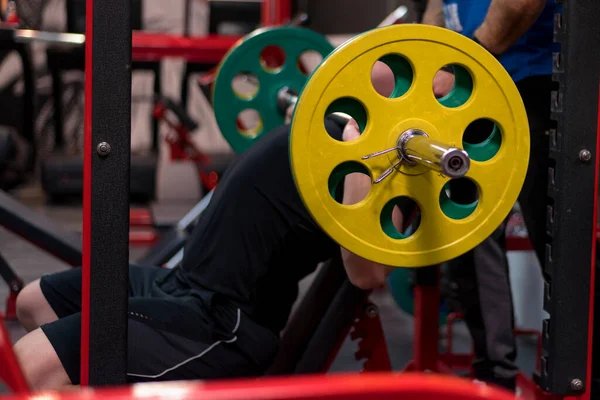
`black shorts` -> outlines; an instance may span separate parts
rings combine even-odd
[[[130,382],[226,378],[256,376],[263,374],[276,354],[278,343],[277,336],[255,323],[236,307],[222,306],[218,309],[205,310],[192,299],[159,295],[153,290],[154,280],[169,274],[171,270],[154,267],[132,266],[129,271],[128,346],[128,378]],[[43,276],[40,281],[41,291],[59,319],[41,327],[57,354],[72,383],[79,384],[80,378],[81,286],[81,268],[77,268],[54,274]]]

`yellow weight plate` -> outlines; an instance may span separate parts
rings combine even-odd
[[[299,193],[316,222],[341,246],[367,259],[391,266],[414,267],[435,265],[456,257],[474,248],[494,231],[508,214],[516,201],[524,181],[529,161],[529,129],[525,108],[514,82],[499,62],[478,44],[454,32],[442,28],[420,25],[397,25],[369,31],[348,41],[325,59],[307,83],[298,102],[293,119],[290,143],[291,164]],[[432,139],[467,150],[470,158],[470,168],[465,178],[473,183],[480,194],[476,202],[466,205],[449,200],[447,192],[448,177],[423,167],[402,166],[379,184],[373,184],[367,197],[357,204],[343,206],[333,198],[331,184],[341,173],[363,169],[375,180],[399,158],[395,152],[365,160],[362,156],[396,146],[400,135],[410,129],[421,129]],[[390,230],[390,204],[400,197],[412,199],[419,207],[421,215],[420,224],[412,234],[404,235]],[[342,111],[355,117],[363,129],[361,137],[352,142],[341,142],[329,136],[324,127],[324,116],[331,111]],[[390,98],[379,95],[371,84],[371,68],[379,59],[388,64],[396,76],[396,89]],[[432,88],[434,76],[444,65],[455,65],[456,87],[444,98],[436,100]],[[493,121],[486,140],[476,144],[464,134],[475,121]]]

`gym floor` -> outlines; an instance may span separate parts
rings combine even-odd
[[[413,338],[413,318],[400,310],[387,290],[382,290],[372,294],[372,301],[379,306],[392,366],[396,370],[401,370],[411,358]],[[45,274],[51,273],[68,268],[65,264],[40,250],[0,227],[0,251],[21,278],[26,282],[30,282]],[[41,190],[36,187],[28,187],[13,193],[24,203],[58,222],[65,229],[80,232],[82,214],[80,205],[63,205],[59,206],[46,204]],[[166,202],[158,202],[153,209],[158,222],[175,221],[186,213],[192,206],[193,202],[176,202],[170,200]],[[362,365],[353,358],[357,344],[347,339],[332,367],[330,372],[359,371]],[[535,343],[527,338],[519,339],[518,365],[526,373],[531,373],[535,365]],[[458,324],[455,329],[454,344],[457,351],[464,352],[470,350],[470,338],[464,324]],[[26,333],[17,321],[7,321],[7,325],[12,337],[13,343]],[[130,259],[135,260],[146,250],[142,247],[130,247]],[[0,304],[4,306],[9,289],[4,285],[0,285]],[[312,281],[312,276],[308,276],[301,284],[301,296]],[[440,347],[445,347],[445,329],[441,329]],[[0,385],[0,394],[4,389]]]

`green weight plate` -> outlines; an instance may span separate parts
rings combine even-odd
[[[412,288],[411,276],[410,275],[413,270],[406,268],[397,268],[388,276],[388,287],[396,303],[402,310],[410,315],[414,315],[414,296]],[[448,313],[443,300],[439,312],[439,322],[440,326],[445,326]]]
[[[283,26],[279,27],[260,29],[248,35],[230,50],[219,66],[213,88],[213,106],[216,120],[222,134],[234,150],[239,153],[245,151],[266,133],[284,124],[285,116],[277,106],[277,94],[281,88],[286,87],[300,93],[308,78],[299,68],[298,58],[306,51],[317,52],[324,58],[335,49],[323,35],[305,28]],[[261,64],[261,53],[267,46],[276,46],[283,50],[285,60],[281,68],[271,69]],[[258,79],[258,89],[249,96],[242,96],[233,89],[233,80],[241,74],[251,74]],[[237,122],[239,114],[245,110],[252,110],[260,116],[260,124],[250,132],[240,129]]]

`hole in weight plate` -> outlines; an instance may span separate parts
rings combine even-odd
[[[498,152],[502,143],[502,137],[500,129],[491,119],[478,119],[469,124],[463,135],[463,147],[471,159],[476,161],[483,162],[492,159]]]
[[[460,220],[466,218],[472,214],[477,207],[479,199],[479,190],[477,186],[472,180],[465,177],[451,180],[444,186],[440,194],[439,200],[440,206],[444,214],[448,217],[455,220]]]
[[[280,46],[270,45],[263,48],[260,54],[260,63],[263,69],[268,72],[275,74],[281,71],[285,63],[286,59],[285,52]]]
[[[473,80],[470,72],[463,66],[453,64],[442,67],[436,74],[433,81],[433,91],[435,96],[442,105],[449,108],[459,107],[467,102],[471,95],[473,90]]]
[[[247,72],[243,72],[238,74],[233,78],[232,83],[232,89],[235,95],[239,98],[243,100],[250,100],[254,98],[258,92],[259,88],[259,81],[257,77],[253,74]]]
[[[334,200],[341,204],[349,205],[358,203],[366,198],[370,190],[372,180],[368,169],[363,164],[352,161],[348,161],[337,166],[330,175],[328,182],[328,186],[330,194]],[[369,190],[363,190],[367,186]],[[344,196],[346,196],[346,202],[344,202]]]
[[[298,58],[297,66],[301,73],[308,76],[319,66],[323,59],[323,56],[318,52],[314,50],[307,50],[302,52]]]
[[[357,122],[361,134],[364,130],[367,123],[367,113],[365,107],[356,99],[348,97],[344,97],[336,100],[329,106],[325,114],[325,119],[330,119],[342,127],[338,128],[334,126],[335,129],[332,129],[332,123],[325,123],[326,128],[331,137],[337,140],[342,140],[341,132],[349,119],[352,118]]]
[[[419,206],[413,199],[405,196],[400,196],[389,201],[384,207],[380,215],[380,223],[383,230],[388,236],[394,239],[406,239],[416,232],[420,224],[421,215]]]
[[[405,94],[410,88],[412,84],[414,75],[412,67],[407,59],[397,54],[388,54],[377,61],[372,68],[371,81],[374,88],[381,96],[392,98],[398,98]]]
[[[240,134],[246,137],[251,139],[255,138],[259,135],[262,130],[263,123],[260,114],[257,110],[253,109],[246,109],[238,114],[237,120],[237,124],[238,130]]]

